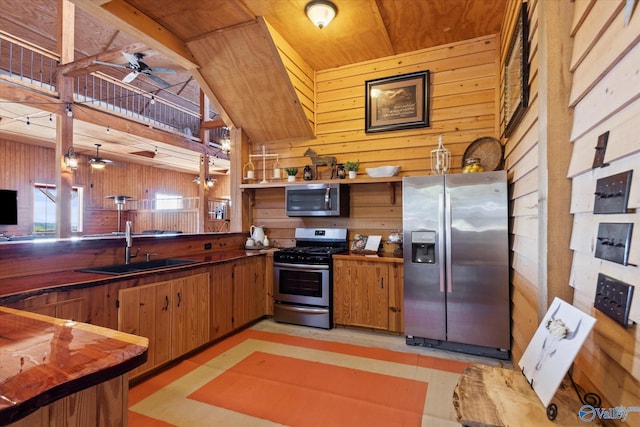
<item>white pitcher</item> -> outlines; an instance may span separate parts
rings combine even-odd
[[[256,226],[252,225],[250,228],[250,234],[253,239],[257,242],[261,242],[263,241],[265,237],[264,230],[264,226]]]

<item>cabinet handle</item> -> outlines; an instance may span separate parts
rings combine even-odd
[[[177,306],[180,307],[181,303],[181,293],[179,292],[177,293],[178,301]]]
[[[165,304],[163,308],[162,307],[162,311],[166,311],[168,310],[169,302],[168,296],[165,296]]]
[[[382,276],[380,279],[380,283],[381,289],[384,289],[384,279]]]

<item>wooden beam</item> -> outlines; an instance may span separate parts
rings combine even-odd
[[[58,111],[56,115],[56,145],[55,150],[56,192],[56,238],[71,238],[72,196],[73,171],[66,168],[63,160],[64,156],[73,146],[73,116],[67,114],[67,106],[73,102],[73,79],[62,76],[58,76],[56,84],[61,101],[69,103],[64,106],[62,104],[58,106]],[[60,62],[64,64],[74,61],[75,17],[75,6],[67,0],[58,0],[57,17],[57,48],[60,55]]]
[[[75,21],[75,6],[67,0],[58,0],[57,10],[58,14],[57,19],[57,50],[60,55],[60,63],[63,64],[71,62],[74,60],[74,51],[75,47],[74,43],[75,29],[74,31]]]
[[[143,43],[137,42],[126,46],[101,53],[59,66],[57,71],[59,75],[64,75],[69,77],[73,77],[84,74],[90,73],[107,67],[105,65],[95,64],[94,61],[113,62],[123,58],[122,52],[132,53],[137,51],[144,50],[147,46]]]
[[[162,25],[123,0],[69,0],[82,9],[125,33],[130,35],[161,53],[175,63],[189,70],[196,69],[198,65],[194,57],[186,45],[186,43]]]
[[[203,121],[201,125],[202,130],[203,129],[215,129],[219,128],[224,127],[226,126],[224,122],[221,118],[217,118],[219,119]]]
[[[538,95],[539,99],[538,132],[539,140],[538,144],[540,164],[548,166],[546,170],[539,173],[539,234],[540,250],[538,310],[539,315],[544,315],[556,295],[568,302],[573,302],[573,289],[569,284],[570,272],[572,263],[571,234],[573,219],[571,212],[571,180],[566,177],[567,168],[570,162],[572,150],[571,137],[571,128],[573,121],[573,110],[569,108],[572,74],[569,70],[573,41],[566,29],[571,25],[574,7],[572,2],[544,2],[538,2],[539,26],[539,38]]]

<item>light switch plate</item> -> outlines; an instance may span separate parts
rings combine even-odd
[[[631,242],[631,236],[633,227],[633,223],[599,223],[595,252],[596,257],[624,265],[628,265],[628,260]]]
[[[598,179],[596,186],[594,206],[594,214],[628,213],[627,209],[630,191],[632,175],[633,169],[620,173]]]
[[[601,167],[608,166],[608,164],[604,163],[604,159],[606,151],[608,140],[609,135],[609,131],[604,132],[606,133],[601,134],[598,138],[597,144],[595,148],[595,153],[592,168],[597,168]]]
[[[626,328],[629,323],[629,314],[634,290],[634,286],[630,285],[601,273],[599,273],[594,306],[595,307]]]

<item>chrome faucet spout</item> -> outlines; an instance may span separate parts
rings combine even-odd
[[[132,244],[132,221],[126,221],[125,233],[126,247],[131,248]]]
[[[132,238],[132,221],[126,221],[125,234],[125,240],[126,244],[125,247],[125,264],[129,264],[131,259],[137,256],[139,248],[135,255],[131,256]]]

